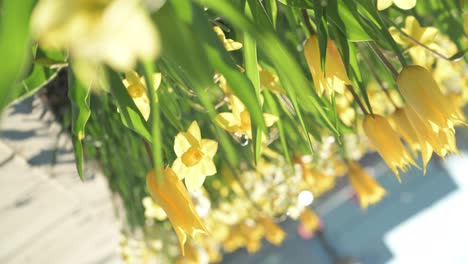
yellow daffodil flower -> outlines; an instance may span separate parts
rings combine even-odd
[[[406,172],[410,164],[417,166],[417,165],[405,148],[401,142],[397,133],[392,128],[388,121],[384,117],[377,115],[372,116],[367,114],[363,122],[363,128],[366,135],[371,143],[389,167],[394,173],[400,182],[399,170]]]
[[[135,104],[146,121],[148,120],[150,113],[151,107],[150,109],[150,104],[147,92],[147,88],[146,83],[144,77],[140,77],[135,71],[129,71],[125,73],[125,78],[123,82],[130,96],[133,100]],[[161,81],[161,73],[154,73],[153,76],[155,92],[159,88]]]
[[[350,168],[350,172],[349,177],[350,183],[356,192],[361,208],[366,209],[370,205],[374,204],[378,202],[385,196],[386,192],[384,188],[380,186],[378,182],[374,178],[367,174],[365,170],[356,162],[352,162],[349,164]]]
[[[188,235],[195,239],[196,235],[207,233],[207,231],[195,210],[194,206],[187,191],[178,177],[171,168],[166,168],[164,171],[164,177],[159,183],[153,170],[149,172],[146,178],[147,188],[152,197],[165,211],[175,231],[178,238],[181,251],[184,255],[184,246],[187,240]]]
[[[423,120],[428,120],[431,124],[434,130],[446,128],[452,128],[454,122],[461,121],[459,116],[452,106],[450,101],[443,95],[434,79],[429,71],[423,67],[416,65],[411,65],[404,68],[399,75],[396,82],[405,100],[417,113]]]
[[[243,45],[239,42],[237,42],[231,39],[227,39],[222,29],[218,26],[214,26],[213,29],[218,37],[220,39],[227,51],[233,51],[241,49]]]
[[[386,9],[392,5],[393,4],[394,4],[401,9],[406,10],[407,10],[411,9],[415,7],[417,1],[415,0],[377,0],[377,8],[378,10],[382,10]]]
[[[172,168],[181,180],[185,178],[185,183],[189,191],[194,191],[200,188],[204,183],[206,176],[214,175],[217,171],[214,163],[213,158],[217,151],[218,145],[217,141],[206,139],[202,139],[200,129],[197,122],[193,121],[187,131],[178,133],[174,142],[174,150],[178,158],[173,163]]]
[[[300,215],[299,218],[301,222],[304,227],[309,233],[313,233],[314,232],[318,229],[320,228],[321,221],[317,214],[311,209],[309,208],[305,208]]]
[[[330,39],[328,41],[326,54],[325,71],[322,70],[318,39],[316,35],[312,35],[304,44],[304,54],[314,81],[315,88],[318,95],[322,95],[324,91],[325,91],[329,97],[333,92],[343,93],[345,89],[345,84],[352,84],[348,77],[340,54],[334,42]]]
[[[252,137],[252,131],[250,115],[243,103],[235,96],[231,95],[229,99],[232,112],[226,112],[220,113],[216,116],[215,120],[218,125],[225,130],[232,133],[238,133],[246,135],[250,140]],[[264,113],[263,116],[265,123],[266,127],[271,127],[278,119],[278,117],[272,114]]]
[[[391,27],[389,31],[395,41],[407,49],[414,63],[428,68],[434,63],[434,58],[431,53],[421,46],[409,38],[398,31],[395,27]],[[434,27],[422,27],[414,16],[408,16],[405,20],[405,27],[401,30],[418,42],[434,50],[440,49],[434,42],[438,34],[438,29]]]
[[[283,242],[285,237],[286,237],[286,233],[275,223],[274,223],[272,219],[268,217],[261,217],[258,222],[264,226],[265,232],[265,236],[266,240],[273,244],[278,246],[279,245]]]
[[[80,0],[40,0],[34,9],[31,20],[31,31],[33,36],[38,39],[40,45],[45,48],[58,49],[67,49],[74,62],[79,62],[75,66],[80,65],[80,67],[75,67],[75,71],[90,74],[94,73],[88,69],[97,65],[106,64],[118,71],[127,71],[132,69],[138,60],[147,59],[155,59],[160,51],[159,37],[156,29],[138,0],[102,0],[98,1]],[[93,81],[90,76],[78,76],[86,79],[86,83]]]

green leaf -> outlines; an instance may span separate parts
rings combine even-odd
[[[30,16],[36,0],[3,0],[0,4],[0,57],[3,63],[0,64],[0,111],[15,99],[21,90],[15,89],[14,83],[20,79],[24,73],[23,71],[28,64],[31,56],[31,45],[29,37]]]
[[[314,14],[315,22],[317,29],[317,35],[319,47],[321,62],[321,67],[323,72],[325,72],[326,55],[328,40],[329,39],[328,34],[327,20],[326,11],[326,6],[322,6],[317,4],[315,5],[314,6]]]
[[[287,143],[286,136],[283,125],[283,121],[281,118],[280,112],[277,104],[270,93],[266,90],[264,93],[266,103],[270,108],[273,114],[279,117],[278,121],[276,123],[277,127],[278,126],[280,141],[282,147],[283,153],[287,162],[292,166],[292,160],[289,154],[289,149]]]
[[[123,83],[119,75],[113,71],[107,70],[107,75],[109,79],[110,85],[110,89],[111,93],[116,100],[122,123],[128,128],[134,131],[143,137],[147,142],[151,142],[152,138],[146,121],[138,109],[133,100],[128,93],[126,88]]]
[[[88,120],[91,114],[90,105],[90,87],[82,84],[75,76],[71,68],[69,66],[68,71],[68,97],[71,103],[71,111],[72,117],[71,121],[72,127],[72,140],[74,148],[76,163],[78,174],[83,181],[83,155],[82,140],[85,136],[85,127]]]
[[[342,2],[348,0],[329,0],[328,2],[327,15],[329,16],[329,20],[339,28],[341,32],[345,35],[348,40],[353,41],[367,41],[372,39],[366,31],[361,25],[358,20],[348,6]]]
[[[258,70],[256,43],[254,39],[245,31],[243,35],[244,42],[243,51],[245,68],[247,76],[253,84],[255,90],[255,94],[258,102],[260,103],[261,99],[260,96],[260,78]],[[252,127],[252,131],[254,148],[254,163],[256,164],[260,158],[262,143],[262,131],[260,128],[259,130],[255,123]],[[245,12],[247,16],[252,17],[252,14],[249,7],[248,3],[246,3]]]
[[[270,19],[272,23],[274,28],[276,28],[277,19],[277,15],[278,9],[276,0],[267,0],[263,3],[265,4],[265,8]]]
[[[25,79],[19,83],[16,84],[13,89],[16,89],[20,92],[16,96],[13,101],[7,103],[9,104],[20,101],[25,99],[35,94],[39,90],[45,86],[51,81],[56,78],[57,74],[59,70],[55,71],[54,70],[52,74],[48,74],[42,66],[38,65],[33,65],[32,71],[30,75]]]

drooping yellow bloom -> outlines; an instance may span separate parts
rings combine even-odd
[[[313,35],[304,43],[304,54],[305,56],[314,81],[315,88],[318,95],[322,95],[324,91],[325,91],[329,97],[333,92],[343,93],[345,89],[345,84],[352,84],[348,77],[342,60],[339,51],[334,43],[330,38],[328,41],[326,53],[325,71],[322,70],[321,65],[320,51],[317,35]]]
[[[81,67],[89,67],[97,65],[106,64],[118,71],[127,71],[132,69],[138,60],[156,58],[159,53],[160,49],[158,32],[138,0],[101,0],[97,1],[83,0],[40,0],[34,9],[31,20],[31,30],[34,37],[38,39],[41,46],[53,49],[67,49],[74,62],[78,61]],[[74,68],[80,72],[93,73],[86,70]],[[91,76],[83,76],[84,79]]]
[[[418,116],[411,115],[412,119],[411,121],[406,110],[408,106],[404,108],[399,108],[391,115],[390,120],[395,131],[406,141],[410,148],[414,151],[419,150],[421,151],[423,166],[424,173],[425,173],[427,165],[432,155],[433,150],[432,145],[428,143],[425,139],[424,134],[426,126]],[[422,122],[422,127],[417,127],[417,125],[421,125]],[[414,112],[413,110],[410,111]]]
[[[314,232],[319,228],[321,223],[320,219],[316,213],[311,209],[309,208],[305,208],[299,217],[300,220],[305,229],[310,233]]]
[[[147,88],[145,79],[141,75],[141,77],[134,71],[129,71],[125,73],[125,78],[123,82],[129,94],[132,98],[135,104],[144,118],[148,120],[150,113],[151,107],[150,109],[150,104],[147,92]],[[155,91],[159,88],[161,81],[161,73],[154,73],[153,76],[154,83],[154,87]]]
[[[349,179],[351,184],[355,190],[361,207],[365,209],[370,205],[374,204],[378,202],[385,196],[386,192],[384,188],[380,186],[378,182],[374,178],[367,174],[365,170],[356,162],[349,163],[350,169]]]
[[[215,120],[220,127],[229,132],[234,133],[238,133],[246,135],[250,140],[252,137],[252,130],[250,114],[247,110],[243,103],[235,96],[231,95],[229,98],[230,103],[232,112],[226,112],[220,113],[216,116]],[[266,127],[272,126],[278,119],[278,117],[272,114],[264,113],[263,116]]]
[[[196,211],[188,193],[181,181],[171,168],[166,168],[164,171],[164,177],[159,183],[153,170],[149,172],[146,179],[148,190],[152,197],[165,211],[175,231],[178,238],[182,254],[184,254],[184,246],[187,240],[187,234],[193,238],[200,234],[208,233],[207,232]]]
[[[185,178],[185,183],[189,191],[194,191],[200,188],[204,183],[206,176],[214,175],[217,171],[214,163],[213,158],[217,151],[218,144],[216,141],[207,139],[202,139],[200,129],[197,122],[193,121],[186,132],[181,132],[175,137],[174,146],[174,150],[178,158],[173,163],[172,168],[181,180]]]
[[[414,63],[428,68],[434,63],[434,58],[431,53],[421,46],[409,38],[398,31],[395,27],[391,27],[389,31],[395,41],[407,49]],[[418,42],[434,50],[440,49],[434,42],[438,34],[438,29],[434,27],[422,27],[414,16],[408,16],[405,20],[405,27],[401,30]]]
[[[243,45],[239,42],[237,42],[231,39],[227,39],[222,29],[218,26],[214,26],[213,29],[218,37],[220,39],[227,51],[232,51],[241,49]]]
[[[434,79],[429,71],[423,67],[416,65],[411,65],[404,68],[400,73],[397,79],[397,84],[402,94],[406,101],[417,113],[423,120],[428,120],[431,124],[434,130],[446,128],[452,128],[454,122],[461,121],[459,116],[452,106],[448,98],[443,95]]]
[[[264,226],[265,232],[265,236],[266,240],[275,245],[280,245],[283,241],[286,236],[286,234],[278,225],[274,223],[272,219],[267,217],[261,217],[258,222]]]
[[[377,6],[378,10],[382,10],[386,9],[392,5],[393,3],[398,7],[405,10],[408,10],[414,7],[415,7],[417,1],[415,0],[377,0]]]
[[[411,157],[401,142],[397,133],[392,128],[389,123],[384,117],[377,115],[372,116],[367,114],[363,122],[363,128],[365,133],[372,145],[373,145],[389,167],[397,177],[400,180],[399,170],[406,172],[410,165],[418,166]]]

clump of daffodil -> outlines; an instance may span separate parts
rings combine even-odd
[[[377,0],[377,6],[378,10],[382,10],[386,9],[392,5],[393,4],[394,4],[401,9],[406,10],[413,9],[411,8],[415,7],[417,1],[415,0]]]
[[[321,224],[320,218],[318,216],[313,210],[309,208],[305,208],[301,214],[300,214],[299,218],[302,224],[307,232],[312,233],[319,229]]]
[[[194,191],[200,188],[204,183],[206,176],[214,175],[217,171],[214,163],[213,158],[217,151],[218,145],[216,141],[208,139],[202,139],[200,129],[197,122],[193,121],[187,131],[178,133],[174,142],[174,150],[178,158],[173,163],[172,168],[179,177],[181,179],[185,179],[185,183],[189,191]]]
[[[453,128],[454,122],[462,121],[456,110],[452,107],[450,102],[447,97],[443,95],[437,84],[428,70],[423,67],[416,65],[410,65],[403,69],[398,76],[397,80],[397,84],[405,100],[416,112],[423,120],[428,120],[435,131],[446,128]]]
[[[314,83],[315,88],[318,95],[322,95],[324,90],[329,97],[334,92],[343,93],[347,84],[352,84],[348,77],[340,54],[334,42],[330,39],[328,41],[326,55],[325,69],[322,71],[319,44],[317,35],[311,35],[306,41],[304,45],[304,54],[308,64]]]
[[[184,246],[187,240],[187,236],[196,237],[197,235],[207,233],[207,231],[195,210],[193,203],[186,189],[179,178],[169,166],[163,173],[163,178],[159,182],[153,170],[148,173],[146,180],[148,190],[154,200],[163,208],[169,219],[174,229],[179,240],[180,249],[183,256],[184,252]]]
[[[386,192],[384,188],[380,186],[378,182],[374,178],[367,174],[365,170],[356,162],[351,162],[349,165],[350,170],[349,173],[349,179],[350,183],[356,192],[361,208],[366,209],[370,205],[374,204],[378,202],[385,196]]]
[[[434,58],[428,50],[421,45],[421,44],[436,51],[440,47],[436,44],[434,42],[439,32],[437,28],[431,27],[422,27],[414,16],[408,16],[405,20],[405,27],[401,29],[401,30],[415,40],[420,43],[420,44],[417,43],[403,34],[398,30],[394,27],[389,28],[390,33],[397,43],[401,45],[406,48],[415,64],[417,64],[429,68],[434,62]]]
[[[220,39],[224,46],[227,51],[233,51],[241,49],[243,45],[239,42],[237,42],[231,39],[227,39],[222,29],[218,26],[214,26],[213,29],[218,37]]]
[[[31,20],[31,31],[33,36],[38,39],[40,46],[49,49],[67,49],[75,67],[74,69],[82,79],[88,83],[94,80],[95,74],[95,66],[105,64],[118,71],[127,71],[132,69],[138,60],[153,59],[158,56],[160,49],[158,33],[147,13],[143,8],[139,0],[101,0],[97,1],[83,0],[40,0],[34,9]]]
[[[367,115],[363,122],[363,128],[366,135],[372,145],[374,146],[377,151],[397,177],[400,180],[399,170],[406,172],[411,164],[417,166],[411,156],[402,144],[398,135],[392,128],[388,121],[383,117],[379,115]]]
[[[146,121],[148,120],[150,113],[151,107],[150,109],[150,104],[147,92],[147,86],[144,77],[140,76],[134,71],[127,71],[125,74],[125,79],[122,81],[127,89],[128,93],[133,100],[135,104]],[[154,87],[155,91],[159,88],[161,81],[161,73],[153,73]]]
[[[234,133],[238,133],[247,136],[250,140],[252,137],[252,128],[250,114],[247,110],[244,104],[235,96],[229,96],[229,100],[232,112],[223,112],[218,114],[215,118],[216,123],[223,129],[229,132]],[[278,119],[278,117],[274,115],[268,113],[264,113],[263,116],[265,123],[266,127],[272,126]]]

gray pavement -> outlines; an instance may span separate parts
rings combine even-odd
[[[12,264],[33,263],[65,263],[69,264],[100,263],[121,263],[117,251],[119,237],[119,225],[114,216],[110,193],[105,178],[88,164],[89,169],[85,172],[87,180],[82,182],[76,173],[71,143],[67,136],[60,133],[60,126],[54,119],[52,115],[38,98],[32,98],[5,109],[0,120],[0,263]]]

